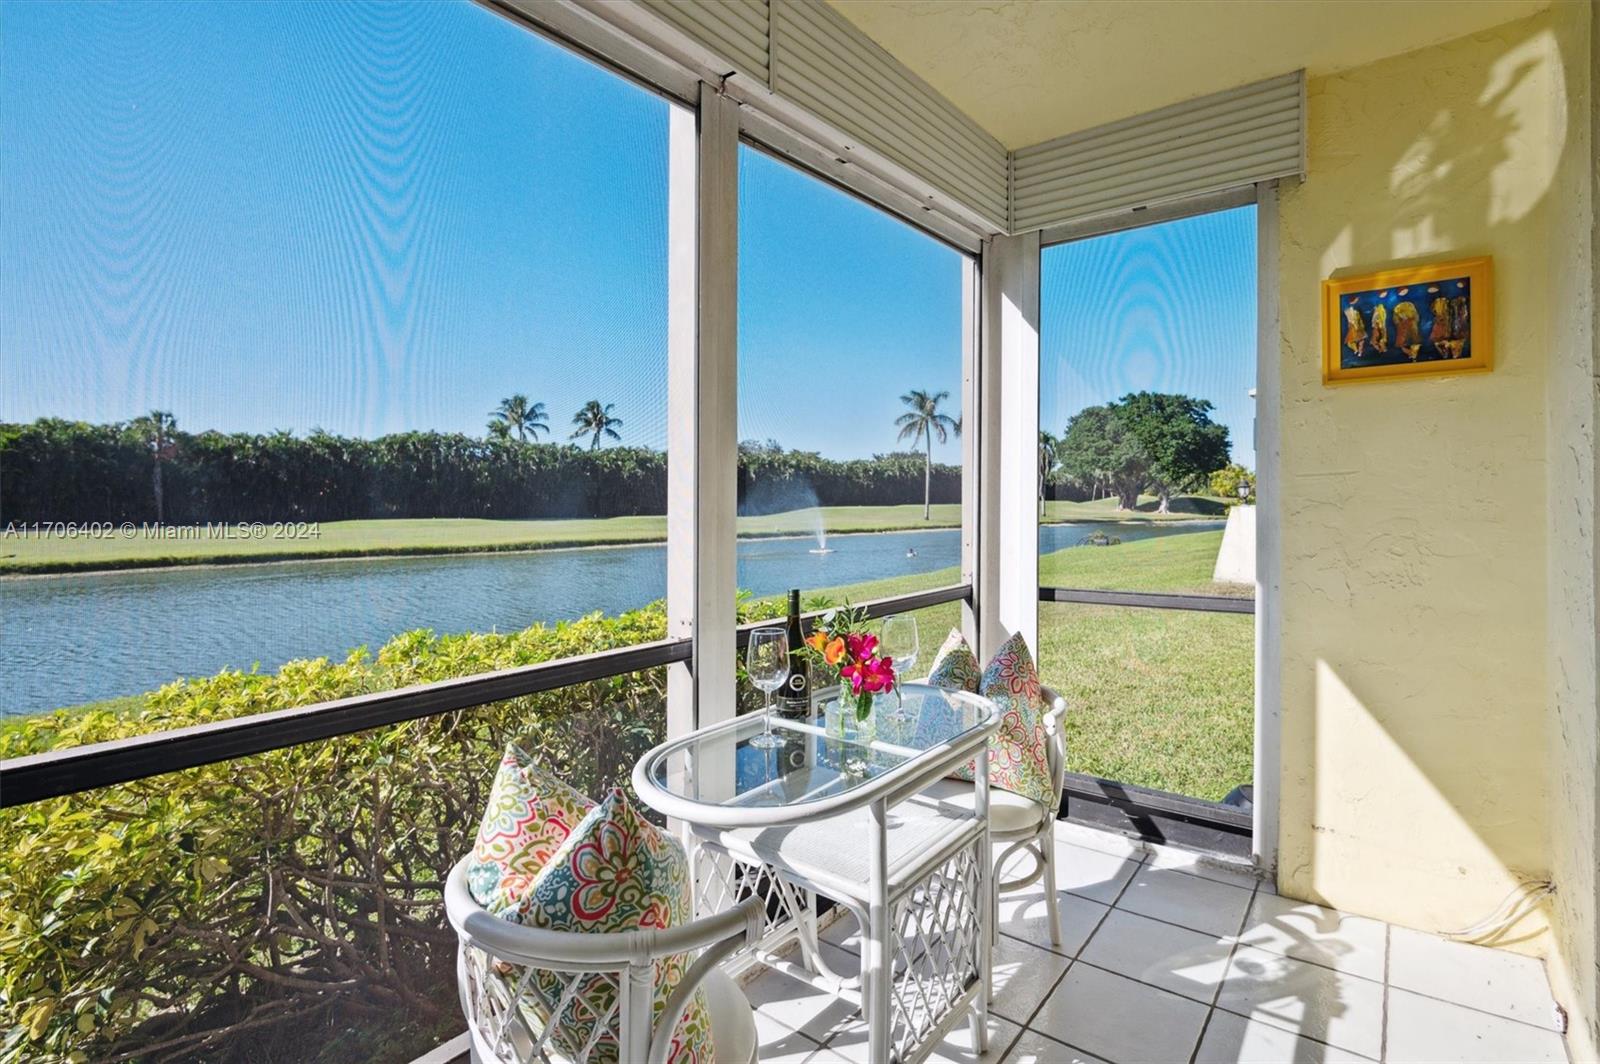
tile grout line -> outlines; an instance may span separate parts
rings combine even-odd
[[[1378,1060],[1380,1064],[1388,1060],[1388,1045],[1390,1006],[1390,993],[1392,925],[1385,921],[1384,930],[1383,983],[1380,1028],[1380,1044]]]
[[[1199,1051],[1216,1011],[1221,992],[1228,976],[1233,959],[1238,949],[1243,932],[1254,910],[1254,906],[1260,892],[1259,881],[1247,905],[1224,960],[1219,979],[1208,1006],[1207,1011],[1189,1058],[1189,1064],[1195,1064]]]
[[[1098,932],[1149,857],[1145,852],[1135,864],[1134,870],[1118,890],[1111,904],[1105,906],[1105,910],[1079,946],[1068,958],[1067,965],[1025,1020],[1020,1026],[1020,1032],[1013,1044],[1021,1038],[1021,1034],[1031,1032],[1084,1053],[1088,1051],[1061,1040],[1032,1026],[1033,1022],[1079,961],[1080,956]],[[1067,891],[1058,889],[1060,893],[1071,893]]]

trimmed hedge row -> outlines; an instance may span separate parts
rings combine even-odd
[[[169,523],[308,521],[449,517],[512,518],[606,517],[665,513],[667,457],[661,451],[626,446],[592,450],[556,443],[528,444],[433,432],[401,433],[368,440],[317,432],[307,436],[175,432],[160,464],[162,520]],[[147,522],[156,520],[156,457],[137,427],[43,419],[27,424],[0,424],[0,520],[19,522]],[[902,453],[840,463],[806,452],[762,450],[739,455],[740,512],[758,515],[810,505],[877,505],[923,502],[925,464],[922,456]],[[936,465],[930,482],[933,502],[959,502],[961,481],[957,467]]]

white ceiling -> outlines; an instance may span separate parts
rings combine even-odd
[[[1181,101],[1302,68],[1314,77],[1431,45],[1532,14],[1549,6],[1550,0],[1455,0],[1449,3],[1379,0],[896,0],[828,0],[841,13],[1010,148],[1018,148]]]

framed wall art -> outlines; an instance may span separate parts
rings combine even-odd
[[[1492,266],[1488,256],[1325,280],[1322,284],[1323,380],[1325,384],[1490,371],[1493,363]]]

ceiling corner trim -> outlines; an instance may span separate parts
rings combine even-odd
[[[1212,194],[1267,180],[1305,176],[1307,165],[1305,71],[1297,71],[1184,102],[1014,151],[1009,158],[1008,224],[1013,233],[1046,228]]]

